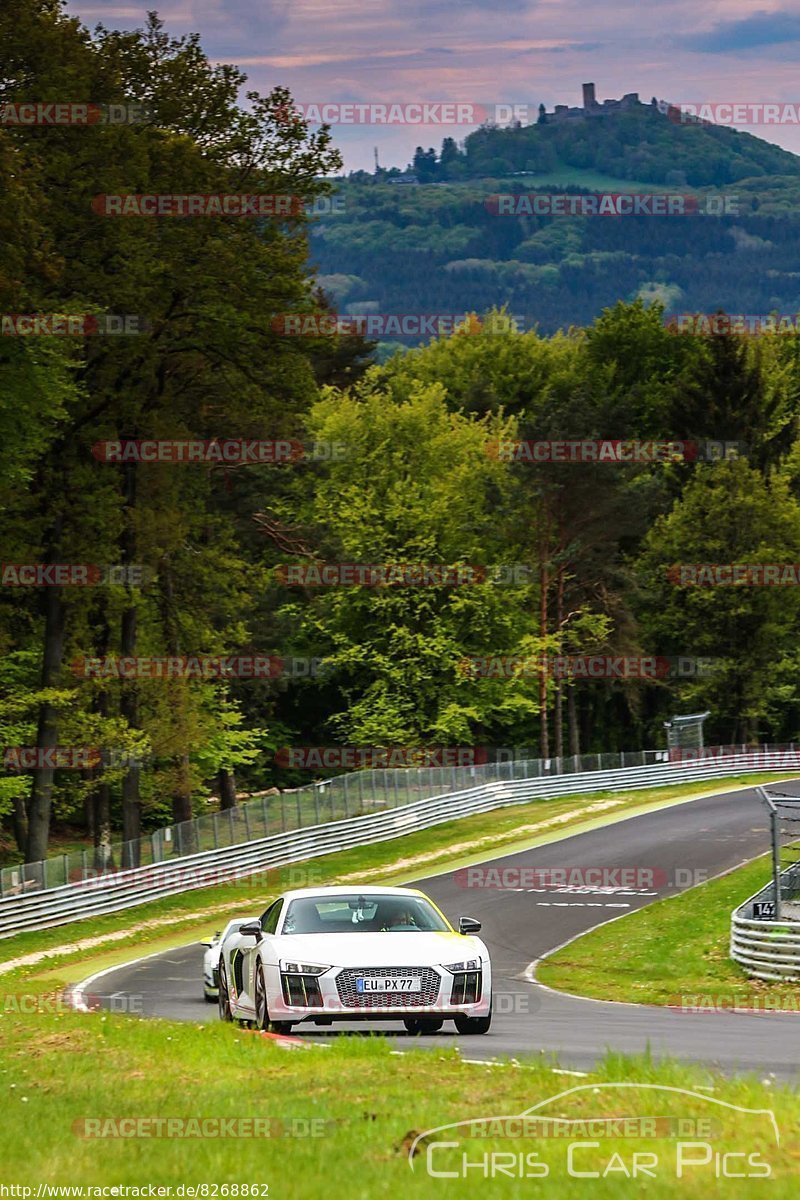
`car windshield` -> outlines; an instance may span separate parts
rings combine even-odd
[[[327,896],[298,898],[290,902],[282,929],[283,934],[296,934],[376,932],[416,932],[449,931],[449,926],[428,901],[418,897],[354,893],[350,895]]]

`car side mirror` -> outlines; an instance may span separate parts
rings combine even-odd
[[[466,916],[459,917],[459,932],[464,935],[475,934],[481,930],[482,924],[479,920]]]
[[[262,931],[261,922],[258,920],[242,925],[238,931],[241,935],[254,937],[258,943],[261,941],[263,936]]]
[[[201,941],[200,945],[206,948],[210,948],[214,943],[210,940],[204,940],[206,941]]]

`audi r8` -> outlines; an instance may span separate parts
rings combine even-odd
[[[220,1017],[287,1034],[296,1023],[331,1024],[335,1021],[402,1021],[409,1033],[435,1033],[451,1019],[460,1033],[481,1035],[490,1029],[492,1010],[491,960],[485,944],[477,936],[481,922],[462,915],[456,929],[434,903],[417,889],[370,886],[358,889],[340,886],[288,891],[269,905],[260,917],[227,932],[222,940],[218,972],[218,1000]]]

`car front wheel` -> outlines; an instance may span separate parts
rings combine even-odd
[[[231,1022],[233,1018],[231,1007],[226,975],[224,967],[221,963],[219,971],[218,1004],[220,1019],[226,1022]]]
[[[431,1035],[437,1033],[443,1026],[443,1019],[407,1018],[403,1022],[408,1033],[414,1035]]]
[[[269,1025],[269,1018],[266,994],[266,988],[263,968],[259,959],[255,966],[255,1008],[256,1016],[254,1024],[255,1028],[262,1031],[267,1029]]]
[[[455,1025],[458,1032],[464,1035],[478,1035],[487,1033],[490,1029],[492,1017],[491,1008],[489,1014],[485,1017],[470,1017],[466,1015],[459,1015],[454,1018]]]

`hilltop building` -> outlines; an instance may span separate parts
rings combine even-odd
[[[583,105],[574,107],[565,105],[556,105],[552,113],[546,112],[545,119],[551,121],[557,121],[596,116],[602,116],[614,113],[628,111],[640,105],[639,95],[635,92],[626,94],[620,99],[607,99],[600,102],[596,99],[594,82],[582,84]]]

